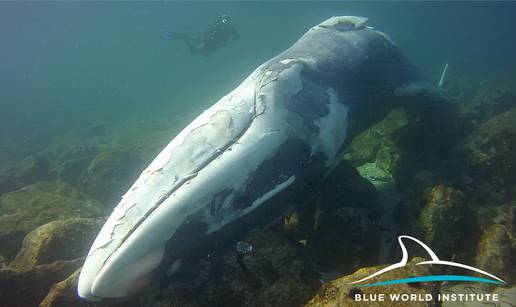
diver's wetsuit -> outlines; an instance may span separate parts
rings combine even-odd
[[[172,33],[172,38],[176,38],[184,40],[192,54],[202,54],[206,56],[209,55],[218,48],[225,45],[230,40],[235,41],[239,39],[239,34],[234,27],[227,15],[222,15],[216,19],[204,33],[205,34],[201,38],[185,33]]]

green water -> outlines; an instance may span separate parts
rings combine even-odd
[[[203,109],[212,104],[233,88],[258,65],[288,47],[310,27],[332,15],[356,15],[369,17],[369,24],[385,32],[419,65],[437,75],[445,63],[450,63],[450,76],[464,76],[468,80],[486,76],[501,79],[510,75],[515,69],[514,3],[455,2],[451,3],[429,2],[356,3],[350,2],[264,2],[76,2],[72,3],[54,2],[1,2],[0,7],[0,135],[4,138],[50,133],[102,123],[108,125],[130,125],[133,120],[158,117],[169,118],[173,126],[182,127]],[[181,42],[163,39],[159,36],[164,31],[202,32],[216,16],[223,13],[229,14],[241,35],[240,41],[229,45],[208,57],[191,55]]]

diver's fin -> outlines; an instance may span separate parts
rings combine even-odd
[[[160,36],[164,39],[187,39],[191,36],[189,34],[185,33],[174,32],[168,31],[163,31]]]

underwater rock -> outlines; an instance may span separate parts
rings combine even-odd
[[[502,304],[506,304],[510,306],[509,304],[514,304],[515,301],[516,303],[516,286],[514,286],[510,288],[499,287],[495,288],[493,292],[499,295],[499,300]],[[505,305],[500,305],[503,306]]]
[[[383,120],[371,127],[354,138],[348,148],[348,152],[344,155],[344,159],[348,160],[355,166],[359,166],[367,162],[372,163],[377,161],[379,167],[392,174],[397,168],[402,156],[402,151],[400,148],[400,141],[399,137],[408,123],[407,114],[403,108],[397,108],[392,110]]]
[[[499,224],[494,224],[485,231],[481,238],[477,248],[476,262],[476,266],[497,276],[509,283],[514,280],[516,273],[516,255],[512,254],[512,241],[505,227]]]
[[[316,222],[314,231],[307,238],[305,248],[306,252],[321,269],[326,272],[330,272],[334,271],[342,273],[348,273],[353,271],[360,267],[376,263],[379,252],[381,235],[381,230],[369,217],[370,212],[365,208],[355,208],[346,206],[333,211],[325,211],[320,213]]]
[[[0,269],[2,269],[6,267],[7,265],[7,263],[3,255],[0,254]]]
[[[459,104],[461,116],[471,122],[472,126],[476,124],[482,123],[493,117],[510,109],[516,107],[516,96],[511,88],[496,88],[483,86],[478,88],[478,91],[471,97],[467,97],[461,100]]]
[[[98,152],[97,148],[92,146],[79,146],[65,153],[59,158],[59,162],[57,168],[57,178],[62,181],[75,185],[79,184],[80,179],[93,159],[94,159]]]
[[[516,237],[516,202],[515,202],[510,206],[508,208],[508,219],[506,223],[507,225],[508,230],[512,237]]]
[[[350,283],[359,280],[384,268],[386,266],[373,266],[359,269],[354,273],[326,283],[321,288],[318,292],[305,306],[310,307],[335,306],[401,306],[417,306],[426,307],[428,302],[405,302],[399,301],[391,302],[388,298],[389,293],[425,295],[432,292],[431,286],[423,283],[416,286],[405,284],[385,285],[381,287],[359,287]],[[385,280],[392,280],[405,278],[408,276],[422,276],[431,274],[428,266],[419,266],[415,264],[423,260],[420,258],[413,258],[406,266],[398,269],[387,272],[378,277],[371,279],[369,283],[379,282]],[[386,297],[385,302],[371,301],[367,302],[355,300],[355,295],[366,296],[370,297],[383,293]]]
[[[336,209],[345,206],[374,209],[378,208],[378,201],[374,184],[364,176],[346,160],[342,160],[324,179],[317,191],[316,198],[316,202],[321,209]]]
[[[137,300],[132,299],[98,303],[94,304],[87,302],[78,296],[77,291],[78,279],[82,268],[79,268],[69,276],[67,278],[52,285],[50,289],[39,305],[39,307],[68,307],[72,306],[77,307],[88,307],[92,306],[103,307],[140,307]]]
[[[8,266],[15,268],[27,268],[38,265],[51,263],[57,260],[71,260],[86,256],[89,245],[93,242],[94,238],[104,221],[103,219],[83,218],[72,218],[65,220],[53,221],[43,225],[32,231],[27,235],[23,241],[21,249],[15,258]]]
[[[357,167],[370,163],[374,163],[376,167],[390,174],[399,188],[404,188],[412,183],[412,177],[419,171],[423,169],[434,169],[441,165],[450,155],[451,144],[454,144],[463,132],[452,124],[456,122],[454,118],[456,111],[450,103],[436,103],[418,96],[416,100],[391,109],[384,119],[373,125],[353,138],[343,157]]]
[[[57,283],[53,285],[48,293],[45,297],[41,302],[39,306],[42,307],[51,307],[82,306],[87,307],[88,303],[78,297],[76,290],[80,269],[77,269],[74,273],[64,280]]]
[[[155,288],[154,292],[145,295],[141,302],[142,306],[298,306],[311,297],[319,287],[318,274],[308,260],[303,256],[298,245],[270,232],[255,232],[244,240],[254,248],[241,259],[244,269],[238,259],[238,253],[235,248],[228,249],[223,256],[209,256],[202,261],[200,271],[194,280],[189,279],[185,281],[175,278],[166,287],[161,289]]]
[[[88,218],[103,216],[105,213],[101,205],[96,201],[84,196],[76,189],[71,186],[61,183],[39,182],[15,191],[10,192],[5,194],[0,197],[0,252],[5,256],[7,260],[11,260],[17,253],[26,234],[39,226],[54,220],[83,217]]]
[[[29,159],[26,164],[16,177],[22,182],[26,184],[29,184],[40,181],[49,181],[53,179],[55,175],[51,170],[51,163],[49,159],[43,156],[36,156]]]
[[[471,193],[476,203],[481,206],[490,205],[500,205],[511,199],[516,198],[516,191],[513,186],[516,186],[516,159],[513,158],[516,151],[516,107],[512,109],[496,116],[481,125],[462,141],[455,149],[455,159],[458,165],[462,165],[472,179],[468,187],[468,192]]]
[[[21,187],[21,184],[16,180],[14,176],[10,174],[4,175],[0,175],[0,196],[3,194],[16,190]]]
[[[380,229],[377,224],[383,210],[378,202],[378,194],[375,190],[375,186],[361,176],[357,170],[346,161],[342,159],[339,164],[328,174],[318,187],[314,187],[314,197],[308,199],[291,214],[287,215],[283,220],[281,226],[284,236],[305,246],[304,251],[316,265],[325,271],[332,272],[348,273],[376,261],[376,257],[370,257],[378,253]]]
[[[507,306],[513,306],[514,302],[516,302],[516,287],[509,288],[501,287],[491,288],[481,284],[469,283],[455,283],[451,284],[444,284],[440,289],[440,293],[449,295],[458,294],[473,295],[498,294],[498,301],[487,300],[487,299],[482,302],[462,301],[450,301],[450,300],[442,302],[442,307],[473,307],[496,306],[504,307]]]
[[[425,195],[423,207],[415,224],[415,232],[421,234],[421,239],[430,246],[439,255],[444,258],[450,258],[454,252],[461,251],[462,246],[471,242],[466,242],[466,238],[472,237],[467,223],[470,219],[470,214],[469,209],[465,202],[464,195],[461,191],[442,185],[438,185],[428,190]]]
[[[82,258],[74,260],[66,261],[61,260],[27,269],[17,269],[8,267],[0,270],[0,301],[2,306],[31,307],[38,306],[49,290],[52,285],[66,278],[78,268],[84,260]]]
[[[141,161],[134,156],[131,152],[118,149],[115,149],[102,152],[93,159],[81,180],[81,189],[94,197],[109,207],[116,205],[121,195],[125,192],[141,171]]]

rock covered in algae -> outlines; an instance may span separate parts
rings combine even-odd
[[[48,181],[53,179],[55,174],[51,171],[51,161],[47,157],[43,156],[36,156],[28,159],[18,175],[18,178],[23,182],[27,184],[39,181]]]
[[[516,201],[512,203],[511,204],[508,208],[507,213],[508,217],[506,222],[507,226],[507,228],[512,237],[516,237]]]
[[[32,231],[24,238],[21,249],[15,258],[9,265],[10,267],[21,268],[27,268],[43,264],[47,264],[59,260],[71,260],[82,257],[86,255],[90,246],[103,223],[103,219],[85,218],[72,218],[70,219],[53,221],[43,225]]]
[[[471,178],[470,190],[476,201],[480,205],[498,205],[516,196],[516,160],[513,155],[516,151],[516,109],[515,107],[490,119],[481,125],[468,136],[455,148],[456,160],[461,162]]]
[[[129,187],[135,180],[141,169],[141,162],[131,152],[119,149],[114,149],[102,152],[93,159],[82,177],[80,184],[82,190],[109,206],[114,206]]]
[[[516,274],[516,255],[513,251],[513,242],[506,229],[503,225],[498,224],[494,224],[485,231],[481,238],[477,248],[476,261],[476,266],[497,276],[508,282],[513,281]]]
[[[153,292],[146,294],[142,300],[142,306],[298,306],[311,297],[319,285],[318,275],[314,268],[302,254],[299,245],[271,232],[256,232],[244,240],[254,248],[239,261],[238,254],[235,248],[228,249],[223,256],[210,256],[201,261],[201,267],[196,277],[182,281],[180,277],[171,280],[167,287],[160,289],[155,288]]]
[[[512,108],[516,107],[516,96],[511,89],[504,87],[500,87],[480,87],[478,91],[473,96],[468,99],[462,99],[459,103],[461,116],[474,122],[472,123],[482,123],[491,118]]]
[[[11,174],[0,174],[0,195],[9,192],[19,189],[21,185],[17,179]]]
[[[397,168],[402,156],[402,151],[400,148],[400,136],[406,128],[408,123],[407,114],[403,108],[398,108],[392,110],[383,120],[375,124],[357,136],[353,139],[344,158],[350,161],[353,165],[358,166],[368,162],[371,163],[376,161],[382,169],[392,173]]]
[[[0,270],[0,301],[3,306],[29,307],[38,306],[48,292],[52,285],[66,278],[78,268],[83,263],[83,258],[72,260],[61,260],[48,264],[41,265],[26,269],[12,268],[8,267]]]
[[[323,211],[318,215],[315,227],[313,233],[307,236],[305,252],[320,268],[326,272],[333,272],[348,273],[362,266],[369,265],[377,260],[375,256],[379,254],[381,232],[379,227],[369,217],[370,211],[364,208],[349,207],[345,206],[332,211]]]
[[[354,273],[326,283],[321,288],[318,292],[305,306],[309,307],[338,306],[347,306],[345,307],[361,306],[427,306],[427,302],[413,302],[391,301],[388,294],[408,294],[423,295],[432,293],[430,285],[420,283],[417,287],[409,284],[403,284],[385,285],[381,287],[360,287],[355,284],[350,283],[361,279],[370,275],[384,268],[386,266],[374,266],[359,269]],[[415,264],[424,260],[421,258],[414,258],[404,267],[395,270],[389,271],[379,276],[373,278],[363,283],[373,283],[388,280],[402,279],[408,276],[422,276],[431,274],[429,266]],[[356,295],[363,297],[374,297],[381,294],[385,294],[385,301],[382,302],[374,301],[365,302],[356,300]]]
[[[397,186],[402,187],[411,183],[411,179],[418,170],[426,168],[436,168],[449,153],[451,146],[460,136],[460,132],[457,128],[449,127],[454,121],[453,115],[455,111],[449,104],[430,102],[419,96],[418,101],[413,101],[409,104],[392,108],[388,114],[382,120],[363,131],[353,138],[343,158],[349,161],[356,167],[372,163],[392,176],[395,180]]]
[[[465,238],[471,235],[468,228],[469,210],[464,198],[464,194],[460,191],[453,188],[442,185],[438,185],[427,191],[422,209],[416,222],[416,231],[422,235],[421,239],[430,246],[432,246],[433,250],[440,256],[449,258],[453,252],[458,250],[462,247],[460,242],[464,242]]]
[[[361,176],[358,171],[343,159],[325,178],[318,188],[313,198],[309,199],[298,209],[283,220],[282,228],[285,236],[304,245],[303,252],[323,271],[344,274],[351,272],[362,266],[370,264],[373,259],[370,255],[376,255],[379,247],[380,229],[377,222],[382,210],[378,202],[378,196],[373,184]]]
[[[86,307],[89,306],[89,303],[79,298],[76,291],[80,272],[80,269],[78,269],[67,278],[53,285],[50,289],[48,293],[44,298],[39,305],[41,307],[61,307],[74,306],[78,307],[82,306]]]
[[[39,226],[54,220],[62,219],[83,217],[87,218],[98,217],[105,214],[104,210],[98,202],[87,197],[71,186],[61,183],[39,182],[5,194],[0,197],[0,251],[9,261],[18,251],[23,239],[26,234]]]
[[[498,300],[494,301],[491,296],[487,297],[482,301],[477,300],[473,301],[456,301],[446,300],[442,302],[442,307],[483,307],[490,306],[509,307],[514,306],[514,302],[516,302],[516,287],[507,288],[505,287],[497,287],[493,289],[492,287],[486,287],[485,285],[476,283],[455,283],[451,284],[445,284],[440,289],[440,293],[443,295],[458,295],[462,294],[467,295],[474,295],[497,294]]]
[[[93,146],[77,146],[64,153],[60,155],[58,165],[56,166],[57,172],[57,178],[61,181],[63,181],[74,185],[78,185],[82,176],[92,161],[98,153],[98,149]]]

